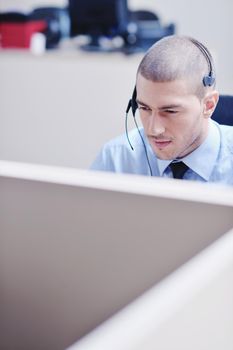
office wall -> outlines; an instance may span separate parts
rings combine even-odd
[[[165,23],[174,22],[177,24],[177,32],[180,34],[193,36],[206,44],[213,54],[216,61],[218,87],[222,93],[233,94],[233,70],[232,66],[233,54],[233,48],[232,44],[233,40],[232,19],[233,9],[233,2],[230,0],[204,0],[206,1],[198,0],[194,1],[180,0],[158,0],[154,1],[148,0],[131,0],[130,3],[132,8],[142,8],[151,9],[157,12]]]
[[[216,59],[218,76],[218,86],[221,92],[232,93],[233,89],[233,70],[232,66],[233,54],[233,45],[232,47],[233,37],[232,23],[233,3],[231,0],[204,0],[206,1],[198,0],[194,1],[180,0],[128,0],[129,8],[136,9],[142,8],[151,10],[157,12],[164,23],[175,22],[177,26],[178,33],[193,36],[207,44],[212,51]],[[53,5],[62,6],[66,5],[67,0],[0,0],[0,10],[12,8],[20,8],[26,11],[35,6]]]
[[[108,55],[104,54],[89,54],[81,53],[78,49],[66,52],[61,51],[48,52],[41,57],[36,57],[27,52],[11,52],[7,51],[0,54],[0,153],[0,159],[83,168],[88,167],[104,142],[113,137],[124,132],[125,109],[132,92],[135,80],[135,73],[141,55],[132,56],[129,58],[121,54]]]

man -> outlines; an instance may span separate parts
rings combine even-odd
[[[173,35],[162,39],[153,45],[143,58],[138,68],[134,93],[128,107],[132,109],[134,117],[137,109],[143,128],[133,130],[107,143],[103,148],[92,165],[90,169],[126,173],[179,178],[209,182],[221,182],[227,184],[233,184],[233,127],[220,125],[210,119],[218,101],[219,95],[215,87],[215,74],[212,57],[206,47],[195,39],[182,36]]]

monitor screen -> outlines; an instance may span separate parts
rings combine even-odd
[[[127,0],[69,0],[69,12],[71,24],[71,31],[70,33],[72,37],[80,34],[89,35],[95,37],[104,36],[113,37],[121,34],[126,29],[128,15]]]

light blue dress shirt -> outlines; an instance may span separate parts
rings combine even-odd
[[[196,149],[191,153],[181,159],[189,168],[184,175],[184,179],[189,180],[194,180],[206,182],[216,182],[233,185],[233,127],[230,126],[220,125],[212,120],[210,120],[208,135],[204,142]],[[137,128],[129,132],[129,138],[135,150],[131,150],[125,134],[112,140],[105,144],[95,160],[91,166],[91,170],[97,170],[114,172],[119,173],[127,173],[143,175],[150,175],[150,171],[146,156],[145,150]],[[161,160],[157,158],[146,138],[143,129],[139,129],[144,140],[153,176],[166,177],[173,177],[169,165],[172,160]]]

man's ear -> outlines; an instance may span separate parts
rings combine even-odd
[[[204,117],[209,118],[213,113],[217,105],[219,99],[219,95],[218,91],[214,90],[213,91],[209,91],[204,98],[203,103],[203,107],[204,107],[203,111]]]

